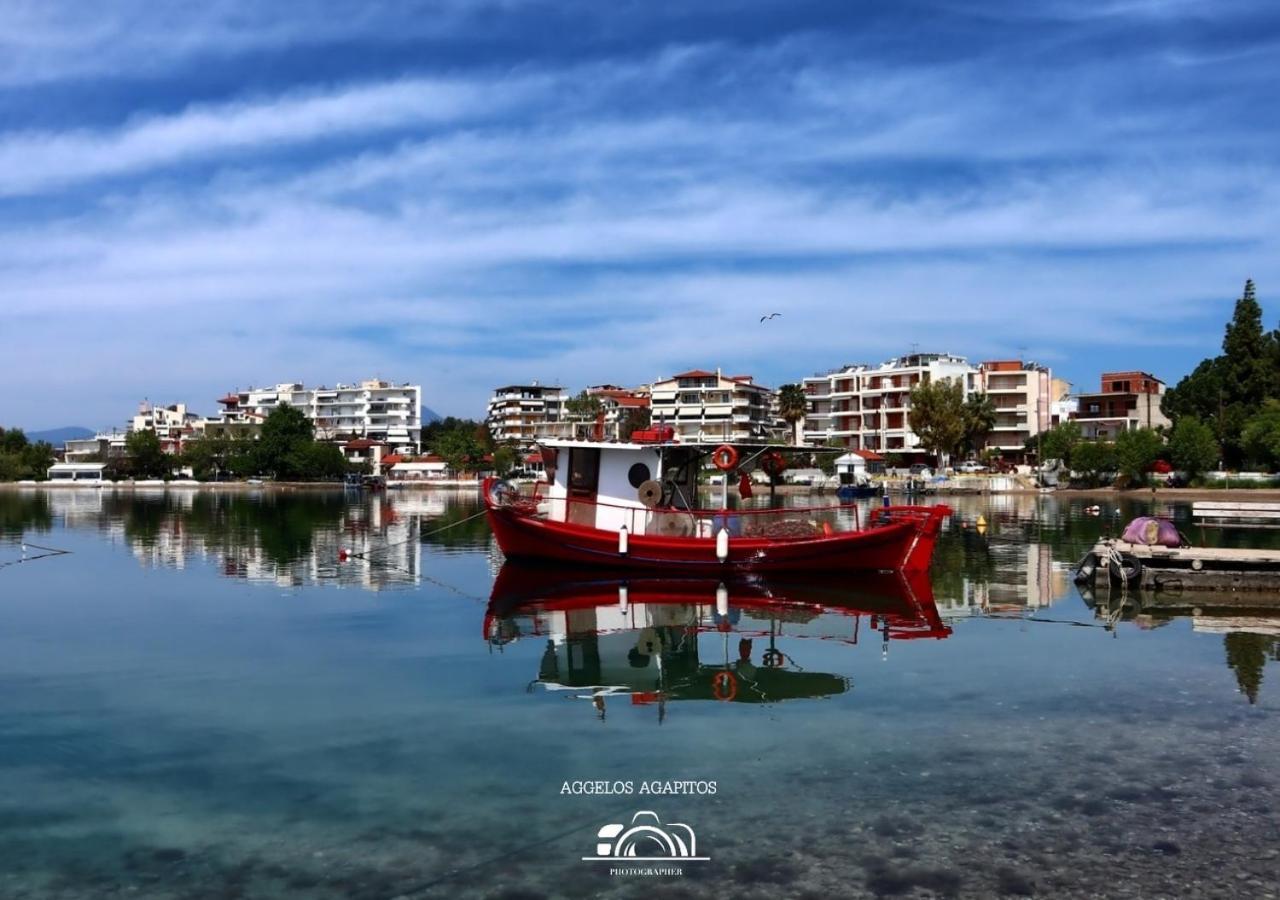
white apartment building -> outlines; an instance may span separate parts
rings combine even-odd
[[[553,426],[563,421],[566,396],[562,387],[543,385],[533,381],[524,385],[509,385],[496,388],[488,404],[486,422],[495,442],[514,441],[526,447],[539,438],[555,436]]]
[[[764,440],[785,436],[787,428],[776,414],[776,392],[756,383],[750,375],[727,376],[717,371],[694,370],[677,374],[666,380],[655,382],[650,389],[651,422],[653,426],[664,425],[674,428],[678,440],[711,442]]]
[[[964,357],[935,353],[915,353],[888,361],[877,367],[857,364],[804,379],[802,384],[810,400],[811,410],[805,421],[804,436],[806,441],[819,444],[833,439],[852,449],[912,456],[925,454],[909,424],[910,391],[923,380],[960,379],[967,395],[975,389],[976,371]]]
[[[999,451],[1004,458],[1021,462],[1025,460],[1027,443],[1030,438],[1048,429],[1052,425],[1053,379],[1049,368],[1020,360],[996,360],[981,362],[974,380],[974,388],[990,397],[997,413],[995,426],[986,439],[986,448]]]
[[[1006,456],[1020,457],[1029,437],[1050,427],[1053,378],[1048,368],[1019,360],[995,360],[972,367],[964,357],[933,353],[915,353],[886,362],[877,367],[859,364],[804,378],[802,384],[810,404],[804,427],[804,441],[817,445],[833,439],[852,449],[917,456],[924,453],[910,425],[910,391],[923,380],[960,379],[967,395],[986,392],[997,409],[997,421],[985,444]]]
[[[299,383],[280,384],[273,387],[230,392],[218,401],[223,407],[220,417],[221,423],[245,423],[260,422],[276,407],[286,403],[299,409],[313,422],[317,440],[346,440],[355,437],[388,443],[397,451],[416,452],[421,440],[421,386],[373,379],[356,384],[338,384],[334,387],[307,388]]]
[[[150,430],[155,432],[164,450],[169,453],[181,453],[183,442],[193,436],[201,417],[188,411],[186,404],[181,403],[164,406],[154,406],[147,401],[143,401],[128,426],[129,433]]]

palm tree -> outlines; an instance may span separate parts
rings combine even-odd
[[[803,443],[799,425],[804,421],[808,411],[808,400],[801,384],[792,383],[783,385],[779,388],[778,397],[778,407],[780,416],[786,421],[791,428],[794,441],[797,445]]]
[[[970,452],[977,452],[987,436],[994,428],[997,421],[997,410],[991,397],[985,393],[975,393],[970,395],[965,404],[964,414],[965,424],[965,443]]]

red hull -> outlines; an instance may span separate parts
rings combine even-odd
[[[876,570],[917,571],[928,569],[942,521],[951,511],[946,507],[891,507],[877,512],[886,522],[862,530],[797,538],[736,537],[729,540],[728,557],[723,561],[717,558],[715,538],[630,535],[627,554],[618,553],[618,534],[596,528],[538,518],[522,510],[494,505],[486,482],[484,494],[489,520],[500,548],[509,559],[643,570],[669,570],[674,566],[686,571],[714,572],[723,571],[768,572],[843,570]]]

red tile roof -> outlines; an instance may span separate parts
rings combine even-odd
[[[689,370],[691,371],[677,374],[671,377],[678,379],[685,378],[698,378],[715,377],[716,373],[703,370]]]
[[[381,460],[381,464],[387,467],[391,467],[403,461],[403,457],[398,454],[391,454],[383,457]]]
[[[885,458],[874,451],[866,450],[853,450],[851,452],[864,458],[864,460],[871,461],[881,461]]]
[[[352,450],[360,450],[369,449],[379,442],[377,442],[370,439],[362,438],[358,438],[349,441],[343,445],[345,449]]]
[[[650,399],[647,397],[637,397],[628,396],[624,397],[620,397],[614,398],[620,407],[645,408],[650,407]]]

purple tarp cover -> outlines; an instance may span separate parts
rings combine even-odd
[[[1151,517],[1139,517],[1130,522],[1123,533],[1122,540],[1130,543],[1176,547],[1180,546],[1181,540],[1177,529],[1173,522],[1167,519]]]

